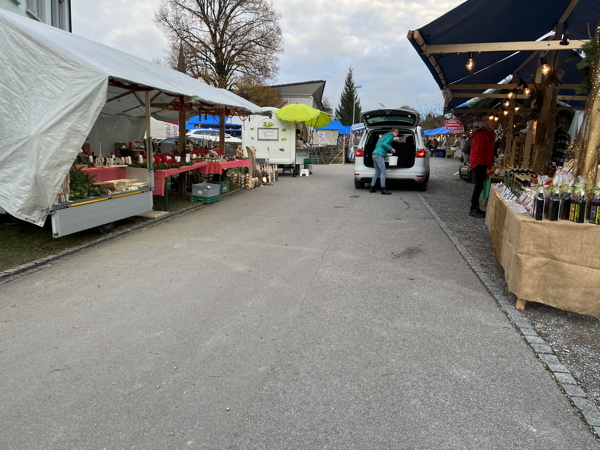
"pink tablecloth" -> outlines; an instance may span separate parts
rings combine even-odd
[[[221,174],[223,170],[238,167],[250,167],[250,159],[245,160],[239,160],[224,162],[201,162],[188,166],[183,166],[179,168],[162,170],[156,170],[154,173],[154,195],[163,196],[167,177],[172,175],[189,171],[196,171],[207,174]]]
[[[107,168],[93,168],[83,169],[82,171],[88,174],[93,181],[98,182],[114,180],[121,179],[125,179],[125,172],[124,168],[120,167],[109,167]]]
[[[202,171],[202,168],[206,167],[210,163],[204,162],[200,162],[192,165],[187,166],[183,166],[179,168],[175,168],[163,170],[154,170],[154,195],[164,196],[165,186],[167,177],[173,175],[180,173],[191,171]]]

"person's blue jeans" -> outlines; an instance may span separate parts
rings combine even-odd
[[[379,155],[373,155],[372,157],[374,165],[375,171],[374,175],[371,182],[371,187],[375,187],[376,182],[378,177],[380,177],[381,183],[382,188],[386,187],[386,173],[385,160],[383,156]]]

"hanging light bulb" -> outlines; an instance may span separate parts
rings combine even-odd
[[[518,111],[519,110],[519,106],[515,106],[515,111]]]
[[[508,99],[504,101],[503,104],[506,108],[507,107],[510,105],[510,101]]]
[[[547,75],[551,70],[550,66],[547,64],[546,57],[547,52],[543,52],[543,54],[540,58],[540,66],[541,70],[544,75]]]
[[[474,67],[473,53],[469,51],[468,58],[465,68],[466,66],[467,70],[471,71]]]
[[[494,116],[495,117],[493,114],[489,114],[491,115],[487,118],[490,120],[494,120]]]
[[[531,92],[529,88],[526,86],[523,90],[524,95],[529,96],[530,92]]]
[[[499,119],[499,117],[498,116],[494,116],[494,121],[498,121]]]
[[[504,110],[503,113],[505,116],[508,115],[508,111],[506,110]]]

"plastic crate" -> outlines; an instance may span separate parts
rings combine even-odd
[[[205,197],[212,197],[221,193],[221,186],[216,183],[199,183],[192,185],[192,196]]]
[[[206,204],[216,202],[220,200],[220,195],[216,195],[211,197],[197,196],[192,195],[189,199],[193,202],[198,202]]]
[[[225,177],[224,177],[222,181],[220,183],[220,193],[222,194],[230,191],[230,182],[229,178]]]

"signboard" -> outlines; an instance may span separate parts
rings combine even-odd
[[[257,137],[259,141],[278,141],[279,139],[278,134],[279,136],[279,129],[277,128],[258,128],[257,131],[258,134]]]
[[[464,129],[462,121],[458,119],[448,119],[450,120],[446,120],[445,128],[453,133],[464,133]]]

